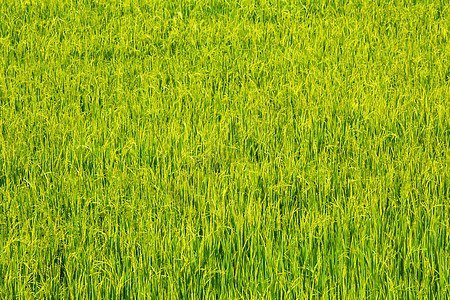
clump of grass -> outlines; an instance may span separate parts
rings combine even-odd
[[[343,2],[339,1],[138,1],[45,1],[0,2],[0,279],[0,298],[363,298],[414,298],[445,299],[449,292],[449,164],[450,159],[449,46],[449,6],[442,2],[414,1]]]

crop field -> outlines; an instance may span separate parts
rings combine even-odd
[[[250,0],[122,0],[0,0],[0,299],[450,299],[450,4],[443,0]]]

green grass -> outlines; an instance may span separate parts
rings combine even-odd
[[[264,1],[231,0],[137,1],[12,1],[0,0],[0,299],[149,299],[450,299],[450,57],[450,6],[444,1],[338,1]]]

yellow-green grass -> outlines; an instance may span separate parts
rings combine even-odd
[[[450,297],[450,5],[445,1],[324,1],[232,1],[134,1],[18,1],[0,0],[0,299],[52,298],[57,299],[239,299],[446,299]]]

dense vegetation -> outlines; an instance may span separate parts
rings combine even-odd
[[[450,5],[445,1],[286,0],[80,1],[71,0],[21,1],[0,0],[0,299],[56,298],[79,299],[274,298],[448,299],[450,291]]]

